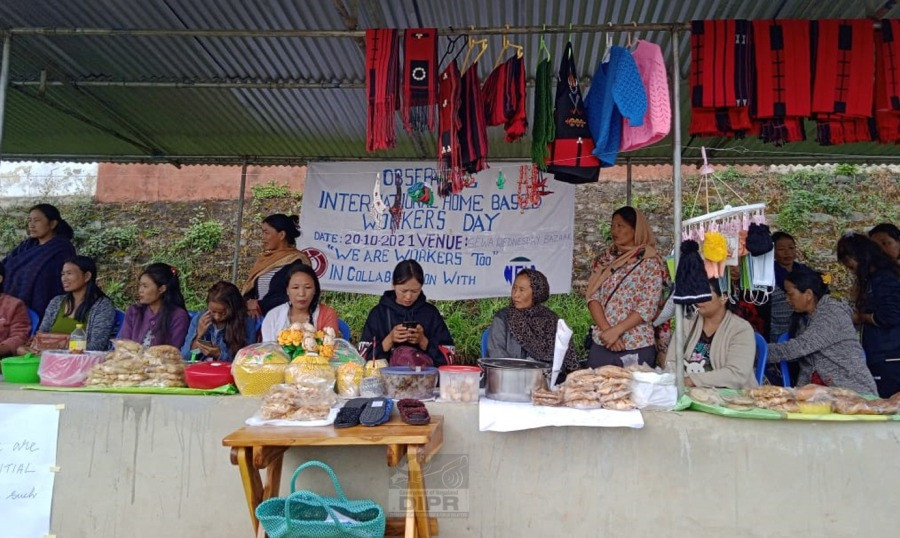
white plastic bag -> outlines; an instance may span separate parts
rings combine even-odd
[[[653,372],[634,372],[630,381],[631,399],[639,409],[670,411],[674,409],[677,399],[677,391],[674,374],[668,373],[661,374]]]

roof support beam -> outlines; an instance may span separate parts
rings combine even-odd
[[[117,36],[160,37],[254,38],[365,38],[365,30],[312,30],[290,29],[130,29],[84,28],[24,27],[6,29],[3,34],[20,35],[109,37]],[[686,31],[690,29],[689,23],[636,23],[610,24],[589,24],[493,27],[441,28],[437,32],[442,36],[453,36],[469,34],[482,35],[509,35],[543,33],[552,34],[611,32],[660,31]]]
[[[7,35],[3,40],[2,57],[0,60],[0,160],[2,160],[2,146],[3,130],[5,111],[6,98],[8,86],[11,42],[11,36]]]

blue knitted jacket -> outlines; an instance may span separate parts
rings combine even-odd
[[[585,100],[589,127],[595,144],[594,155],[600,159],[602,167],[614,166],[620,146],[623,116],[628,118],[632,126],[641,126],[648,106],[646,92],[641,80],[639,72],[630,52],[623,47],[615,46],[611,49],[609,63],[599,63],[592,80],[590,90]]]

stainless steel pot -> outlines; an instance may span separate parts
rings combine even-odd
[[[530,402],[532,389],[546,388],[546,377],[552,368],[549,364],[535,360],[510,358],[485,358],[478,361],[480,365],[484,368],[486,381],[485,390],[485,397],[496,400],[518,402]]]

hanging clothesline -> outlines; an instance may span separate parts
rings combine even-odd
[[[763,203],[759,203],[733,207],[727,205],[724,209],[682,221],[683,228],[691,225],[714,220],[727,218],[736,215],[744,213],[751,213],[765,210],[767,204]]]
[[[150,37],[265,38],[358,38],[365,37],[365,30],[314,30],[292,29],[125,29],[100,28],[18,27],[0,30],[0,37],[22,35],[91,37],[127,36]],[[554,34],[611,32],[615,33],[645,31],[690,32],[690,22],[662,23],[643,23],[631,22],[624,23],[553,25],[476,27],[450,27],[438,29],[438,34],[445,37],[470,34],[479,35]],[[873,20],[874,29],[880,29],[881,23]]]

